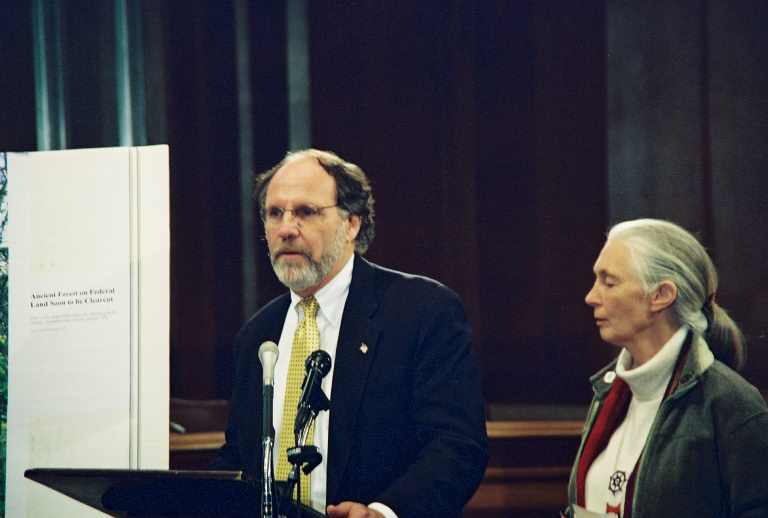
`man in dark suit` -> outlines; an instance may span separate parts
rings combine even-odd
[[[333,517],[366,518],[457,517],[481,481],[488,459],[486,430],[476,365],[470,345],[471,333],[461,301],[455,293],[432,279],[386,270],[361,258],[373,236],[373,200],[367,179],[361,169],[329,152],[307,150],[291,154],[257,179],[256,190],[275,274],[291,291],[267,304],[247,322],[235,340],[237,372],[225,442],[212,468],[238,469],[258,476],[261,472],[262,367],[258,358],[259,345],[268,340],[278,342],[279,358],[275,370],[275,425],[277,438],[292,340],[303,311],[297,308],[301,299],[315,297],[320,307],[317,317],[321,347],[333,357],[331,373],[323,379],[323,389],[330,397],[330,410],[319,414],[311,440],[323,454],[323,463],[312,472],[311,505]],[[283,454],[290,445],[275,445],[275,456]]]

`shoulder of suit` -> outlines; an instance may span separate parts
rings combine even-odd
[[[290,296],[290,292],[286,292],[281,295],[273,299],[262,307],[249,319],[252,320],[264,315],[271,315],[276,312],[278,313],[287,311],[290,304],[291,297]]]
[[[398,289],[407,290],[416,296],[419,292],[433,293],[442,292],[442,293],[455,295],[455,292],[435,279],[426,276],[408,273],[385,267],[372,263],[364,259],[358,258],[363,262],[356,264],[356,268],[362,266],[362,270],[368,268],[369,275],[371,275],[374,283],[377,287],[382,288]],[[353,283],[355,273],[353,271]]]
[[[248,320],[242,327],[239,334],[251,333],[264,326],[271,326],[278,318],[282,323],[282,318],[287,311],[290,305],[290,293],[286,292],[272,300],[262,307],[248,319]]]

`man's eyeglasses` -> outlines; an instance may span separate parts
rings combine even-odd
[[[337,207],[336,205],[321,207],[316,207],[308,205],[304,205],[293,209],[285,209],[281,207],[271,207],[261,210],[262,219],[267,226],[276,226],[280,224],[284,217],[285,213],[291,213],[298,224],[313,224],[318,220],[323,210],[330,208]]]

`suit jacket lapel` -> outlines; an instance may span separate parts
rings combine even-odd
[[[368,262],[356,255],[349,293],[344,309],[336,353],[336,361],[331,399],[329,431],[329,446],[327,470],[327,502],[333,502],[338,485],[349,461],[351,445],[356,432],[356,420],[372,360],[375,356],[379,333],[378,327],[371,319],[371,315],[376,311],[378,303],[373,280],[374,268]]]

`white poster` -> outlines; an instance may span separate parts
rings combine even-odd
[[[154,146],[146,148],[112,148],[7,154],[8,194],[7,244],[9,252],[8,428],[7,441],[6,517],[83,517],[104,515],[23,477],[28,468],[168,468],[168,217],[167,146]]]

